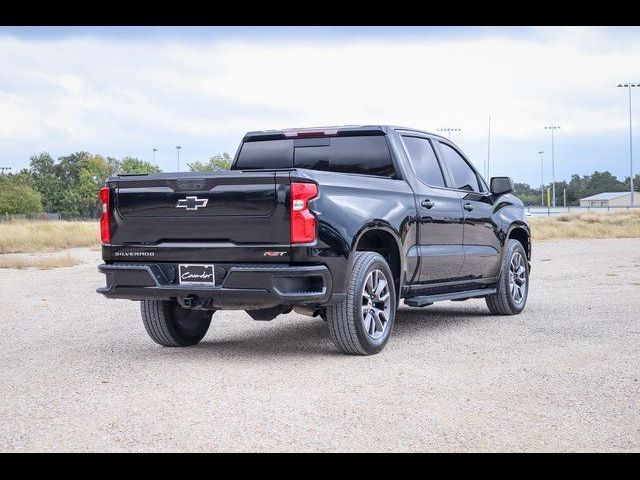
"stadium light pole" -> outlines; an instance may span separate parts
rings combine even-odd
[[[555,185],[555,169],[554,146],[554,131],[561,128],[560,126],[544,126],[545,129],[551,130],[552,162],[552,207],[556,208]]]
[[[450,135],[452,131],[457,132],[461,131],[461,129],[457,128],[451,128],[447,127],[447,128],[436,129],[439,131],[447,132],[448,138],[450,141]]]
[[[178,173],[180,170],[180,151],[182,147],[180,146],[176,146],[177,153],[178,169]]]
[[[491,117],[489,114],[488,119],[488,135],[487,154],[487,158],[485,168],[485,178],[489,180],[490,180],[489,174],[490,170],[490,164],[491,142]]]
[[[544,207],[544,161],[543,159],[544,155],[544,151],[539,151],[538,154],[540,155],[541,163],[541,206]]]
[[[631,206],[634,206],[634,180],[633,161],[632,138],[632,105],[631,88],[635,88],[640,87],[640,83],[636,82],[637,83],[630,83],[618,84],[617,87],[622,88],[628,88],[629,114],[629,144],[630,166],[630,202]]]

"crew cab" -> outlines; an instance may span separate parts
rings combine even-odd
[[[103,209],[101,223],[103,264],[97,268],[106,275],[106,286],[96,291],[109,298],[141,301],[142,320],[151,339],[164,346],[187,346],[197,344],[208,330],[214,311],[224,309],[245,310],[254,320],[269,320],[292,311],[324,319],[335,346],[344,353],[366,355],[382,351],[390,336],[399,303],[420,308],[438,301],[483,298],[492,314],[515,315],[524,309],[528,294],[531,251],[530,231],[522,202],[512,194],[513,184],[509,177],[493,177],[488,184],[460,149],[446,138],[420,130],[391,126],[349,126],[302,129],[265,130],[245,134],[229,171],[124,175],[109,178],[100,193]]]

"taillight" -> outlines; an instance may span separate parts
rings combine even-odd
[[[100,190],[99,198],[102,203],[102,214],[100,222],[101,239],[103,244],[109,244],[110,242],[110,189],[106,187]]]
[[[291,243],[309,243],[314,241],[316,237],[316,218],[309,210],[308,202],[318,194],[318,190],[317,185],[310,183],[299,183],[295,182],[291,184]]]

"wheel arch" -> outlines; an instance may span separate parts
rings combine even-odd
[[[509,226],[506,237],[505,242],[506,247],[506,242],[510,239],[514,239],[520,242],[523,246],[525,250],[528,260],[532,259],[531,258],[531,239],[530,228],[526,223],[514,222]]]
[[[401,295],[401,290],[403,283],[403,273],[405,266],[405,261],[401,253],[402,252],[401,243],[398,234],[388,223],[379,221],[366,224],[354,237],[349,259],[347,271],[351,271],[353,264],[356,251],[373,251],[381,254],[388,263],[394,277],[394,282],[396,290],[396,295],[399,299]]]

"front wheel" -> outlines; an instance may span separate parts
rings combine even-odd
[[[327,321],[331,337],[336,347],[344,353],[356,355],[370,355],[380,352],[388,341],[394,322],[396,311],[396,296],[393,276],[387,263],[381,255],[375,252],[356,252],[347,293],[347,298],[339,304],[327,307],[326,312]]]
[[[497,315],[513,315],[522,312],[525,306],[527,300],[529,283],[529,265],[524,247],[519,241],[513,239],[509,239],[504,252],[501,273],[497,288],[497,293],[486,297],[486,303],[491,313]]]
[[[181,347],[194,345],[200,342],[208,330],[213,312],[209,311],[182,308],[176,301],[160,300],[142,300],[141,305],[141,314],[145,329],[152,340],[163,346],[172,347]]]

